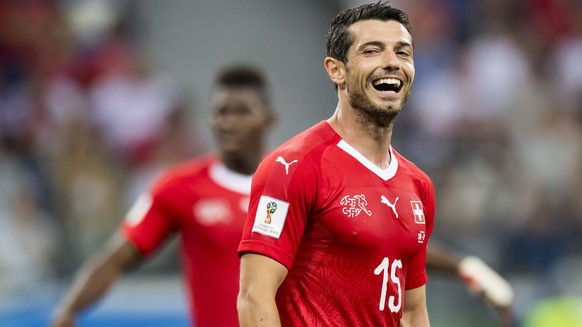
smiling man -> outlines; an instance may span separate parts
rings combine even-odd
[[[248,214],[239,249],[241,260],[240,290],[237,304],[241,326],[429,326],[425,287],[427,276],[425,267],[427,243],[432,232],[435,208],[434,189],[429,177],[390,146],[395,118],[403,109],[411,90],[415,73],[411,30],[407,14],[383,3],[375,3],[345,10],[332,20],[327,41],[327,55],[324,66],[337,91],[338,103],[334,115],[287,141],[262,161],[254,177]]]

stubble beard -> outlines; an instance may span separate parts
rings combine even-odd
[[[408,98],[409,94],[406,94],[402,102],[399,107],[393,107],[390,103],[383,106],[376,105],[364,94],[363,90],[353,87],[348,86],[348,90],[351,90],[355,92],[348,92],[348,101],[351,107],[354,109],[357,121],[364,126],[368,126],[373,128],[388,129],[393,126],[395,118],[402,109]]]

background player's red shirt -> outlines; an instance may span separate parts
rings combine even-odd
[[[238,292],[239,259],[237,255],[237,248],[241,235],[248,204],[251,176],[241,175],[228,170],[215,158],[207,158],[184,164],[170,170],[157,181],[150,191],[141,196],[129,213],[121,228],[125,236],[144,254],[150,254],[175,233],[179,233],[181,241],[181,257],[188,289],[192,319],[197,327],[216,326],[238,326],[236,300]]]
[[[398,326],[402,313],[405,290],[420,287],[426,283],[426,245],[433,228],[435,205],[433,185],[429,177],[392,149],[390,167],[383,170],[375,166],[341,139],[327,122],[323,121],[285,143],[265,159],[258,168],[253,181],[249,211],[238,253],[253,252],[269,256],[287,267],[289,272],[276,297],[283,326]]]

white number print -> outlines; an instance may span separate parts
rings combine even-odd
[[[390,296],[388,300],[388,304],[390,311],[394,313],[398,312],[401,308],[402,300],[402,291],[400,281],[396,274],[396,270],[402,268],[402,264],[401,260],[397,259],[393,260],[391,266],[387,257],[384,257],[381,263],[376,268],[374,271],[374,275],[380,275],[382,272],[383,277],[381,293],[379,305],[379,310],[384,312],[387,293],[387,287],[389,282],[396,284],[398,292],[398,299],[393,295]],[[388,271],[390,267],[390,276],[388,276]]]

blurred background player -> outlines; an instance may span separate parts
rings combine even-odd
[[[427,249],[427,268],[429,275],[434,272],[449,276],[455,276],[466,285],[469,292],[474,295],[482,299],[485,303],[494,308],[498,315],[501,326],[508,327],[514,326],[518,323],[513,309],[514,293],[513,288],[508,281],[479,257],[472,255],[466,255],[452,248],[443,242],[432,238],[429,242]]]
[[[219,149],[219,154],[196,159],[176,166],[166,171],[148,191],[141,195],[127,215],[119,230],[102,250],[92,256],[79,270],[68,292],[56,309],[53,326],[74,326],[75,316],[102,297],[120,276],[140,263],[177,233],[181,238],[181,258],[190,305],[191,320],[194,326],[237,326],[236,297],[238,290],[239,259],[236,254],[248,205],[251,177],[263,156],[267,133],[275,121],[274,114],[271,110],[264,77],[258,69],[248,65],[236,64],[225,68],[217,77],[212,98],[212,112],[210,121]]]

